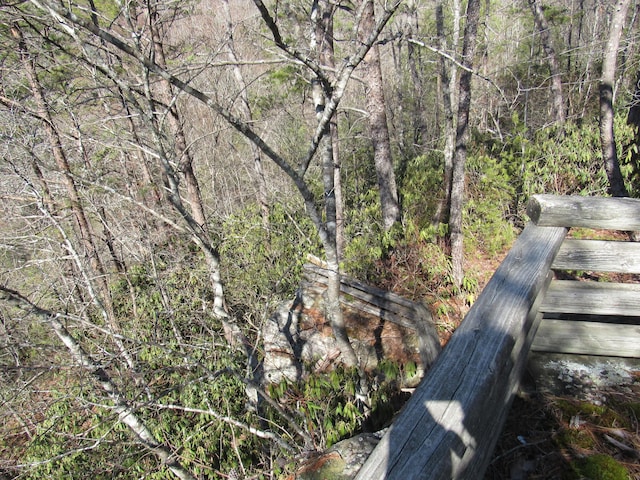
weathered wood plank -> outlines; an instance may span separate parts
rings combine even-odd
[[[541,309],[542,312],[583,314],[608,316],[640,316],[640,284],[607,283],[601,282],[587,282],[567,280],[557,280],[552,282],[546,293]]]
[[[482,478],[512,400],[515,386],[519,380],[529,346],[526,340],[535,332],[535,315],[531,310],[532,304],[545,286],[551,263],[567,232],[566,228],[544,228],[529,224],[522,233],[425,378],[358,474],[356,480],[387,479],[391,480],[424,479],[473,479]]]
[[[534,195],[529,202],[526,212],[533,222],[540,226],[553,226],[598,228],[628,231],[635,231],[640,230],[640,200],[628,198],[616,198],[544,195]]]
[[[531,349],[533,352],[564,353],[621,357],[640,358],[640,325],[633,325],[598,322],[542,319]]]
[[[640,273],[640,243],[619,241],[585,240],[567,239],[561,247],[552,266],[553,269],[627,273]]]

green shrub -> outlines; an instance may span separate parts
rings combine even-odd
[[[388,423],[401,405],[398,400],[399,390],[399,379],[402,367],[390,361],[383,361],[378,365],[377,369],[369,374],[369,381],[372,386],[371,397],[371,412],[368,418],[363,413],[355,395],[359,377],[357,370],[339,367],[328,373],[311,373],[303,381],[291,382],[284,379],[279,383],[268,386],[269,395],[292,414],[303,428],[312,436],[316,447],[322,449],[327,448],[339,441],[353,436],[362,430],[365,423],[370,427],[380,428]],[[277,414],[272,408],[266,407],[268,420],[276,423],[280,422]],[[415,374],[415,364],[404,367],[406,375]]]
[[[360,427],[363,417],[355,398],[356,386],[359,381],[357,369],[347,369],[339,367],[329,373],[311,374],[304,380],[299,382],[290,382],[284,379],[278,384],[269,386],[269,395],[293,413],[297,418],[299,422],[312,437],[316,446],[320,448],[326,448],[340,440],[352,436]],[[277,414],[268,408],[269,419],[276,423],[278,422]]]
[[[256,206],[250,206],[226,219],[222,228],[223,239],[220,249],[222,274],[226,289],[226,300],[229,307],[235,313],[256,316],[262,315],[265,307],[293,296],[299,284],[301,271],[308,253],[319,255],[321,251],[314,227],[301,206],[277,204],[270,208],[269,233],[263,228],[260,213]]]
[[[513,199],[515,192],[508,172],[504,165],[494,158],[486,155],[470,156],[467,165],[468,198],[464,206],[464,218],[465,248],[472,251],[480,250],[490,255],[494,255],[503,250],[515,240],[515,232],[513,226],[509,221]]]
[[[217,367],[217,375],[207,375],[211,370],[193,366],[187,368],[179,366],[179,360],[165,350],[147,351],[148,356],[155,355],[148,363],[140,362],[139,378],[144,379],[144,386],[136,395],[134,386],[126,390],[127,400],[136,407],[136,413],[151,430],[156,439],[175,451],[181,464],[198,477],[213,478],[218,471],[229,471],[242,464],[248,472],[261,472],[266,469],[264,453],[281,454],[276,444],[253,434],[247,428],[264,429],[260,419],[246,408],[245,386],[239,375],[232,374],[234,365],[241,365],[241,359],[230,352],[209,363],[209,367]],[[118,414],[110,406],[113,402],[101,395],[101,391],[85,378],[70,375],[66,379],[57,378],[55,382],[66,385],[64,390],[48,389],[49,405],[31,438],[22,449],[20,463],[29,466],[22,469],[20,478],[36,479],[45,478],[59,479],[80,478],[134,478],[165,479],[168,474],[166,467],[137,442],[129,429],[118,420]],[[206,413],[164,407],[163,404],[202,410]],[[281,419],[277,419],[280,433],[287,428]],[[148,364],[155,366],[150,370],[141,370]],[[125,383],[127,378],[118,378],[116,383]]]
[[[542,129],[531,135],[515,113],[512,119],[513,127],[508,137],[499,140],[475,133],[474,143],[477,153],[495,158],[508,174],[514,193],[514,198],[511,215],[521,223],[524,215],[524,207],[532,194],[545,193],[564,195],[606,195],[608,190],[608,181],[603,167],[599,129],[597,119],[577,123],[567,122],[560,133],[556,127]],[[637,170],[632,163],[628,146],[633,140],[633,131],[626,123],[624,115],[620,114],[615,117],[616,141],[623,173],[628,178]],[[627,182],[630,191],[634,192],[638,185],[631,185]]]

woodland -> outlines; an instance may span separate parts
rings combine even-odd
[[[341,277],[346,275],[428,306],[443,337],[450,334],[526,221],[525,205],[533,193],[640,197],[638,140],[640,85],[639,3],[635,0],[388,0],[66,0],[0,0],[0,398],[0,478],[283,478],[294,471],[297,458],[365,430],[372,417],[389,411],[396,383],[390,379],[408,366],[384,363],[383,374],[363,369],[350,341],[338,297]],[[301,382],[266,385],[258,378],[263,354],[262,325],[281,304],[294,298],[308,254],[320,258],[329,269],[324,313],[340,351],[340,366],[327,373],[311,373]]]

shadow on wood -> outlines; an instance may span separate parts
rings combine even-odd
[[[412,397],[358,474],[357,479],[478,478],[486,468],[525,365],[528,350],[536,325],[536,300],[548,283],[550,265],[566,234],[566,229],[559,227],[540,228],[530,224],[523,232]]]
[[[360,480],[383,479],[401,480],[414,479],[482,479],[527,361],[528,353],[534,337],[538,349],[558,335],[561,327],[572,338],[582,336],[582,330],[591,327],[588,339],[602,339],[604,328],[596,322],[591,325],[572,323],[577,318],[561,319],[564,324],[542,323],[539,339],[536,334],[543,313],[581,314],[637,315],[637,286],[553,284],[546,299],[545,294],[553,276],[552,267],[558,255],[558,265],[576,269],[598,265],[604,270],[630,272],[640,263],[640,250],[634,246],[624,245],[576,244],[574,252],[570,243],[559,253],[569,227],[640,230],[640,201],[628,199],[540,196],[532,197],[528,212],[533,221],[528,224],[410,400],[356,476]],[[637,355],[640,333],[631,316],[629,321],[618,322],[633,339],[629,344],[629,355]],[[597,341],[586,347],[596,354],[604,352]]]

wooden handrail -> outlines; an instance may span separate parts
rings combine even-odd
[[[640,231],[640,200],[632,199],[537,195],[530,200],[527,211],[532,221],[528,224],[416,391],[356,476],[356,480],[465,479],[483,478],[524,368],[531,344],[538,330],[549,335],[537,342],[542,349],[560,339],[570,353],[580,353],[583,346],[576,343],[582,335],[601,354],[621,354],[601,346],[597,336],[609,327],[600,322],[569,321],[560,326],[562,320],[552,319],[540,323],[545,311],[579,316],[580,312],[628,315],[627,320],[613,326],[624,335],[639,339],[640,329],[633,316],[640,312],[640,286],[626,284],[584,285],[555,282],[550,288],[554,269],[588,269],[625,273],[640,273],[640,243],[570,240],[563,244],[569,227],[630,231]],[[624,340],[617,335],[614,345],[627,345],[628,354],[638,356],[640,342]],[[616,306],[606,301],[607,295],[615,300]],[[560,329],[569,325],[568,333]],[[585,333],[589,323],[593,329]],[[569,296],[580,298],[574,302]]]
[[[632,231],[640,230],[640,199],[597,197],[541,195],[533,195],[527,206],[527,213],[531,220],[539,226],[550,226],[577,227]]]
[[[360,480],[383,479],[478,479],[487,467],[524,367],[529,347],[537,325],[537,300],[548,284],[550,266],[567,232],[564,227],[539,227],[530,223],[522,233],[416,391],[355,478]]]

